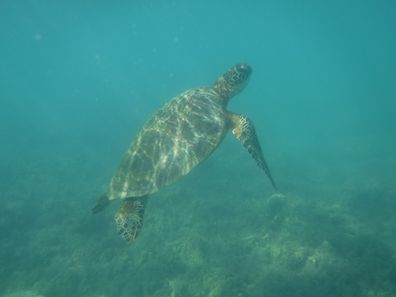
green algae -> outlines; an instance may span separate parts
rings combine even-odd
[[[379,221],[376,216],[365,216],[363,210],[356,207],[357,199],[365,193],[364,187],[351,188],[346,191],[328,188],[326,192],[300,188],[280,194],[249,187],[249,182],[260,183],[251,177],[241,178],[237,184],[228,184],[225,179],[208,180],[204,178],[207,168],[203,167],[193,174],[151,198],[147,210],[147,216],[141,237],[134,245],[127,245],[118,238],[113,225],[105,223],[111,220],[114,207],[101,216],[90,216],[89,211],[90,201],[82,199],[51,201],[51,197],[41,196],[41,205],[12,201],[2,211],[2,228],[13,225],[18,226],[14,212],[25,212],[30,206],[28,218],[36,223],[27,226],[20,222],[21,231],[3,239],[1,255],[4,265],[1,269],[3,284],[1,296],[27,296],[32,293],[42,296],[184,296],[235,296],[246,297],[267,295],[274,296],[344,296],[391,296],[396,290],[394,280],[396,275],[395,242],[390,236],[394,217],[389,214]],[[388,188],[387,193],[378,195],[385,215],[392,202],[388,199],[392,189]],[[24,181],[14,181],[22,188],[27,187]],[[369,199],[377,194],[370,189],[367,193]],[[80,186],[87,189],[93,186],[94,182]],[[66,185],[57,184],[60,189]],[[50,187],[46,182],[43,187]]]

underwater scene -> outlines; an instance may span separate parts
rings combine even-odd
[[[199,1],[165,0],[95,1],[1,0],[0,10],[0,297],[328,297],[396,297],[396,37],[396,1],[237,0]],[[242,78],[228,72],[235,65],[249,70]],[[179,126],[169,126],[167,118],[179,120]],[[140,204],[128,205],[134,196]],[[193,107],[184,102],[195,99]]]

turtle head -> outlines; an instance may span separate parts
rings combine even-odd
[[[217,80],[214,85],[213,88],[221,97],[227,100],[234,96],[244,89],[248,82],[251,74],[252,73],[252,69],[249,65],[245,64],[237,64],[231,68],[221,76]]]

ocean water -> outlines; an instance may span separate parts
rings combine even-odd
[[[0,9],[0,297],[46,296],[131,297],[233,297],[348,296],[385,297],[396,296],[396,161],[395,2],[388,0],[336,1],[293,0],[237,1],[142,1],[91,1],[1,0]],[[275,193],[268,180],[240,144],[230,134],[211,157],[186,176],[152,196],[147,206],[143,230],[135,243],[128,245],[117,234],[113,217],[119,204],[115,203],[98,215],[91,215],[91,209],[98,197],[106,191],[109,182],[131,140],[148,118],[170,98],[189,88],[210,85],[229,67],[240,62],[251,64],[254,72],[247,88],[230,102],[229,109],[249,116],[255,124],[266,158],[280,191]]]

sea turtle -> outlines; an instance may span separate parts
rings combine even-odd
[[[132,142],[122,160],[118,170],[112,178],[107,194],[101,197],[92,211],[96,213],[105,208],[109,202],[118,198],[123,199],[122,203],[115,216],[118,232],[126,241],[131,242],[135,240],[141,231],[146,203],[150,194],[157,192],[161,187],[173,182],[178,178],[187,174],[197,165],[207,158],[220,144],[229,130],[236,136],[267,175],[276,190],[276,186],[265,160],[252,122],[244,115],[229,112],[226,108],[230,98],[236,95],[246,86],[252,71],[251,67],[246,64],[237,64],[218,78],[212,87],[190,89],[173,98],[159,110],[148,120]]]

